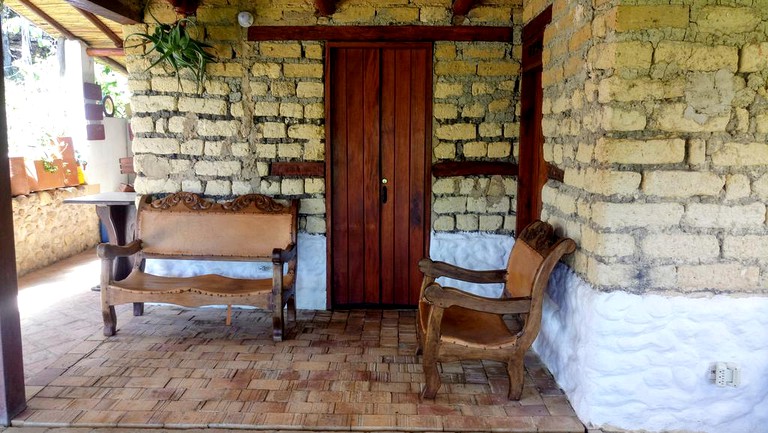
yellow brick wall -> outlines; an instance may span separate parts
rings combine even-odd
[[[235,23],[238,11],[252,11],[256,25],[452,25],[451,0],[349,0],[338,3],[336,12],[331,17],[317,17],[311,0],[205,0],[197,11],[197,33],[213,46],[220,62],[208,66],[208,79],[201,94],[196,94],[194,82],[184,73],[179,82],[172,72],[156,68],[146,71],[152,60],[143,57],[141,47],[127,49],[132,98],[135,163],[138,174],[136,190],[148,194],[186,190],[217,197],[256,192],[275,196],[300,198],[301,228],[314,234],[325,232],[325,186],[323,178],[281,178],[268,175],[270,161],[325,161],[324,59],[326,46],[321,42],[269,41],[248,43],[246,32]],[[514,27],[515,40],[502,43],[437,42],[434,46],[433,160],[516,161],[519,124],[520,29],[522,22],[521,0],[493,0],[474,7],[462,25]],[[433,196],[433,229],[443,231],[489,231],[507,233],[513,231],[517,186],[515,178],[498,177],[460,177],[436,180]],[[150,0],[146,19],[169,23],[177,18],[166,0]],[[147,31],[147,25],[125,27],[125,34]]]
[[[550,182],[544,189],[544,217],[558,225],[566,233],[579,241],[581,249],[569,260],[575,270],[597,287],[644,292],[714,293],[729,292],[765,293],[768,288],[768,255],[758,253],[768,240],[767,209],[768,195],[768,8],[749,2],[722,3],[713,0],[674,5],[640,0],[577,1],[553,0],[553,22],[547,31],[544,58],[544,125],[546,159],[565,170],[565,183]],[[544,1],[525,4],[524,17],[527,22],[546,6]]]

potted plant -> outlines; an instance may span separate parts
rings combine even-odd
[[[133,33],[126,37],[126,41],[132,38],[141,39],[140,45],[149,44],[151,48],[145,53],[145,57],[156,51],[160,56],[146,69],[148,70],[159,64],[168,65],[174,70],[180,87],[181,85],[180,71],[186,69],[190,70],[194,77],[196,85],[196,92],[200,93],[205,77],[206,65],[217,61],[213,55],[207,52],[205,48],[213,48],[209,44],[199,41],[193,37],[190,30],[196,27],[194,19],[185,16],[170,24],[165,24],[157,22],[152,33]]]
[[[76,186],[80,184],[78,177],[78,172],[77,168],[78,164],[72,138],[64,136],[57,136],[56,141],[58,149],[57,153],[61,160],[61,164],[60,169],[63,170],[65,186]]]
[[[28,178],[31,191],[39,191],[63,187],[65,185],[64,180],[64,170],[60,169],[63,163],[61,159],[55,159],[47,155],[32,161],[32,166],[28,171],[34,175]]]

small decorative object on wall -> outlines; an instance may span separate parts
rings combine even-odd
[[[113,99],[108,95],[107,95],[103,97],[102,102],[103,111],[105,116],[108,117],[113,117],[115,113],[115,105]]]
[[[175,72],[180,88],[181,84],[180,70],[189,69],[194,75],[196,86],[196,92],[200,94],[204,82],[207,63],[216,63],[217,59],[204,49],[213,47],[209,44],[196,40],[190,32],[190,28],[197,27],[193,18],[184,17],[170,24],[165,24],[157,22],[152,33],[134,33],[127,36],[126,40],[136,38],[142,41],[139,45],[150,44],[151,48],[144,55],[149,55],[153,52],[157,52],[161,56],[146,69],[148,70],[159,64],[171,66]]]
[[[247,11],[241,11],[243,12],[239,12],[237,16],[238,22],[241,27],[247,28],[254,24],[254,18],[253,14]]]

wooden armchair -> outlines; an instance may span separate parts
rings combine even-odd
[[[508,399],[519,400],[523,391],[524,356],[538,334],[541,320],[543,296],[552,270],[561,257],[574,251],[576,246],[573,240],[556,236],[551,225],[541,221],[534,221],[521,232],[510,254],[508,265],[506,270],[476,271],[460,268],[446,263],[423,259],[418,264],[424,275],[418,307],[419,311],[417,323],[419,342],[419,352],[423,352],[423,364],[426,383],[421,397],[430,399],[434,398],[441,384],[437,365],[438,361],[454,361],[464,359],[482,359],[506,362],[510,383]],[[474,283],[505,283],[500,299],[487,298],[435,283],[435,279],[442,276]]]

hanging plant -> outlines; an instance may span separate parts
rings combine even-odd
[[[144,56],[149,56],[152,52],[156,52],[161,56],[146,69],[148,70],[159,64],[170,65],[175,72],[180,88],[181,84],[180,70],[189,69],[194,75],[196,86],[196,92],[200,93],[205,77],[206,64],[218,61],[214,56],[204,50],[213,46],[195,39],[190,34],[190,28],[197,26],[191,18],[184,17],[171,24],[164,24],[157,22],[153,33],[134,33],[126,37],[126,41],[131,38],[137,38],[143,40],[139,45],[151,44],[151,48]]]

